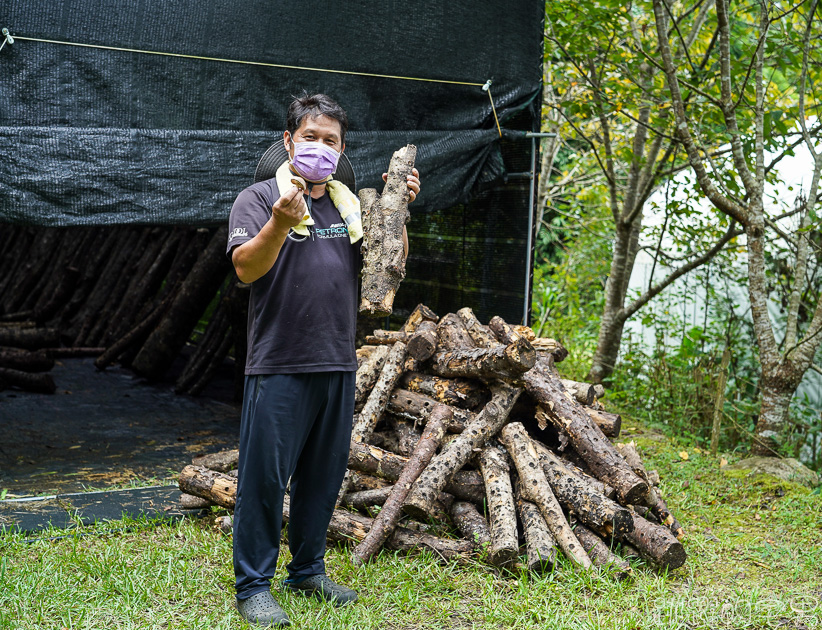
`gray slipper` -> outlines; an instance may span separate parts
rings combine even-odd
[[[263,627],[279,627],[290,626],[290,621],[287,615],[280,606],[269,591],[261,591],[246,599],[237,599],[237,608],[242,617],[250,623]]]
[[[357,593],[352,589],[335,583],[324,574],[317,574],[304,579],[299,582],[295,583],[285,580],[281,583],[284,589],[306,596],[311,596],[323,601],[329,602],[336,606],[344,606],[355,602],[358,598]]]

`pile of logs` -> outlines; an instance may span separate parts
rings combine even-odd
[[[383,546],[395,550],[427,549],[443,559],[462,561],[478,556],[499,567],[514,567],[522,556],[529,571],[544,572],[555,564],[558,549],[578,567],[608,566],[619,579],[631,573],[627,558],[639,557],[655,568],[678,568],[685,562],[683,531],[663,500],[656,472],[646,470],[633,443],[615,445],[607,438],[619,436],[619,417],[602,411],[597,388],[560,379],[555,366],[568,352],[554,340],[535,338],[530,328],[511,326],[497,316],[485,327],[466,308],[438,319],[427,307],[419,305],[400,331],[375,331],[360,350],[349,468],[328,533],[329,539],[356,541],[352,556],[357,563],[368,562]],[[200,461],[184,468],[178,481],[182,492],[210,503],[233,509],[237,478]]]
[[[117,362],[152,380],[164,378],[179,355],[186,359],[174,386],[178,393],[197,394],[204,389],[232,348],[236,366],[237,393],[241,395],[246,340],[247,286],[238,284],[225,254],[226,228],[199,228],[156,226],[109,226],[48,228],[12,225],[0,230],[0,261],[4,270],[0,285],[0,369],[23,370],[15,365],[34,365],[35,359],[5,350],[6,346],[49,349],[46,356],[94,356],[99,370]],[[54,391],[53,383],[48,388],[45,375],[35,376],[36,385],[20,375],[6,374],[0,378],[9,385],[42,392]],[[34,336],[33,328],[42,340],[13,341],[12,337]],[[204,331],[198,327],[200,321],[208,321]],[[45,369],[41,357],[38,370]]]

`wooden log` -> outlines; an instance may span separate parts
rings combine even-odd
[[[431,321],[424,321],[419,324],[416,331],[408,337],[407,348],[410,356],[419,361],[424,361],[430,358],[436,351],[438,342],[436,332],[436,324]]]
[[[669,528],[678,540],[684,538],[684,529],[670,511],[666,503],[662,498],[661,494],[651,481],[651,477],[644,465],[634,442],[633,441],[626,444],[620,443],[616,444],[617,449],[634,471],[649,484],[649,491],[644,505],[650,508],[651,514],[662,524]]]
[[[364,510],[376,506],[380,506],[384,504],[393,489],[394,485],[389,485],[378,488],[346,493],[341,501],[341,505],[349,509]]]
[[[224,253],[227,227],[222,225],[214,235],[176,295],[165,316],[148,338],[131,365],[136,372],[151,379],[156,379],[164,375],[186,342],[191,332],[208,304],[227,275],[228,263]]]
[[[552,453],[542,445],[532,440],[536,452],[546,478],[558,502],[570,510],[585,524],[602,531],[624,533],[634,526],[630,511],[593,489],[587,481],[574,474]]]
[[[48,293],[44,293],[43,297],[47,298],[36,304],[33,310],[33,317],[39,323],[44,324],[52,318],[64,304],[68,302],[80,278],[80,270],[76,267],[66,267],[59,281]]]
[[[40,393],[53,394],[57,388],[51,375],[47,373],[36,373],[26,372],[14,369],[0,367],[0,380],[4,381],[7,386],[12,386],[33,393]]]
[[[504,347],[464,349],[460,350],[439,350],[430,360],[429,369],[437,375],[445,377],[465,377],[486,380],[497,378],[510,379],[515,379],[532,368],[536,360],[536,353],[527,341],[521,338]]]
[[[544,466],[556,467],[561,473],[575,476],[581,480],[591,491],[611,499],[615,498],[616,494],[613,488],[586,473],[577,467],[572,463],[559,457],[545,445],[538,441],[531,438],[540,457],[540,461]]]
[[[392,485],[392,483],[384,479],[357,471],[352,471],[351,474],[350,491],[355,492],[383,488]]]
[[[557,429],[567,436],[576,451],[585,461],[595,476],[615,488],[622,504],[641,503],[641,499],[648,491],[648,484],[634,472],[583,409],[563,387],[551,360],[540,358],[536,365],[522,376],[523,383],[532,397],[539,402],[545,415]],[[517,336],[501,318],[495,316],[490,323],[490,327],[501,342],[510,343],[517,340]]]
[[[552,535],[564,553],[572,562],[585,569],[591,568],[592,563],[574,535],[552,491],[542,468],[539,464],[539,456],[522,424],[515,422],[504,426],[499,436],[512,459],[520,476],[520,487],[523,498],[537,505],[541,512]]]
[[[365,337],[365,343],[371,345],[385,345],[392,346],[398,342],[407,343],[408,339],[408,335],[402,330],[395,331],[380,329],[375,329],[372,334]]]
[[[202,509],[210,507],[213,503],[209,500],[201,497],[189,494],[183,493],[180,497],[179,501],[180,505],[183,509]]]
[[[472,542],[476,548],[485,554],[491,543],[491,531],[488,523],[473,503],[462,501],[455,501],[450,508],[450,514],[452,521],[464,538]]]
[[[388,171],[388,178],[382,194],[377,202],[370,206],[367,223],[364,227],[362,250],[363,254],[363,276],[359,311],[375,315],[391,315],[394,296],[405,275],[405,255],[403,239],[403,228],[410,218],[408,210],[409,192],[406,178],[411,174],[416,156],[416,146],[408,145],[393,154]]]
[[[30,350],[34,350],[51,347],[58,346],[60,343],[58,330],[53,328],[33,327],[21,327],[5,326],[0,328],[0,346],[19,348]]]
[[[235,505],[237,486],[237,479],[226,474],[211,470],[203,466],[187,465],[181,472],[178,479],[179,488],[184,493],[200,497],[208,500],[217,505],[230,509],[234,509]]]
[[[215,372],[226,356],[233,341],[229,328],[229,323],[226,311],[227,296],[219,299],[203,334],[189,358],[181,374],[176,381],[174,389],[175,393],[180,394],[197,395]]]
[[[422,322],[426,321],[437,322],[438,318],[435,312],[425,305],[421,303],[415,307],[402,327],[401,330],[407,334],[410,335],[414,333]]]
[[[619,437],[621,429],[621,415],[591,408],[586,408],[585,411],[590,418],[599,426],[605,436],[611,438]]]
[[[526,566],[529,571],[540,574],[550,571],[555,564],[557,552],[556,543],[538,507],[533,503],[523,499],[519,480],[515,486],[515,499],[526,542],[527,562]]]
[[[486,389],[481,382],[471,379],[449,379],[417,372],[407,372],[399,381],[400,386],[407,390],[423,394],[443,403],[466,409],[472,409],[482,404],[486,396]]]
[[[363,443],[369,438],[387,405],[390,394],[403,371],[403,364],[406,354],[405,344],[398,342],[391,349],[375,385],[370,393],[362,411],[357,415],[352,432],[351,441]]]
[[[568,355],[568,351],[561,343],[554,339],[541,337],[530,339],[529,340],[538,353],[544,353],[550,355],[555,363],[562,362]]]
[[[423,518],[431,514],[433,502],[451,478],[471,457],[476,449],[481,449],[500,429],[506,422],[511,409],[521,393],[522,389],[506,383],[497,383],[492,386],[493,397],[470,424],[434,458],[417,480],[407,498],[403,508],[409,514],[417,518]]]
[[[390,534],[396,527],[402,512],[402,505],[413,483],[432,458],[445,432],[445,423],[450,412],[446,406],[438,405],[432,411],[423,433],[379,514],[375,519],[367,536],[352,552],[352,558],[356,564],[368,563],[378,551]]]
[[[469,307],[464,307],[457,312],[457,314],[471,338],[475,346],[481,348],[492,348],[499,344],[498,342],[488,327],[481,324]]]
[[[9,368],[21,371],[30,372],[46,372],[50,370],[54,367],[54,359],[48,355],[45,350],[29,351],[23,349],[15,348],[0,347],[0,367]]]
[[[594,402],[595,396],[594,386],[590,384],[567,379],[560,379],[560,381],[568,392],[582,405],[590,406]]]
[[[460,350],[470,349],[476,347],[468,331],[459,316],[453,313],[448,313],[440,319],[436,327],[437,347],[439,351]]]
[[[682,544],[667,527],[650,522],[637,514],[633,514],[634,524],[633,530],[619,536],[620,539],[634,546],[645,560],[659,568],[676,569],[685,563],[687,555]]]
[[[358,368],[362,366],[363,362],[375,351],[382,346],[370,345],[364,345],[356,349],[356,355],[358,364]]]
[[[431,410],[438,404],[443,404],[426,395],[402,389],[395,389],[389,398],[386,410],[395,416],[417,423],[424,422]],[[461,433],[464,429],[465,425],[476,417],[474,413],[451,405],[447,405],[451,412],[451,416],[446,430],[451,433]]]
[[[391,417],[389,422],[398,438],[398,453],[410,456],[417,447],[423,433],[422,429],[417,427],[415,423],[401,418]],[[427,428],[429,422],[427,418],[419,425]],[[448,406],[442,405],[447,411]]]
[[[491,543],[488,549],[489,561],[493,564],[502,567],[510,565],[516,558],[519,550],[516,513],[509,468],[507,459],[496,445],[489,445],[480,452],[478,458],[480,468],[485,484],[491,534]]]
[[[400,444],[399,435],[392,429],[384,431],[374,431],[369,439],[369,443],[380,448],[400,455],[407,456],[410,452],[404,451]]]
[[[205,467],[209,469],[224,473],[237,468],[239,457],[239,449],[232,449],[208,454],[192,458],[192,465]]]
[[[614,576],[619,580],[623,580],[633,573],[631,567],[627,561],[620,558],[613,553],[605,542],[595,533],[586,527],[581,523],[578,522],[574,524],[574,533],[585,551],[591,559],[594,565],[614,571]]]
[[[352,442],[348,463],[349,469],[374,475],[395,483],[407,463],[408,458],[371,445]],[[474,502],[481,502],[485,499],[483,479],[477,471],[458,470],[442,490],[462,500]],[[432,506],[442,493],[438,492],[437,496],[432,499]],[[435,513],[432,508],[431,514]]]
[[[102,347],[61,347],[57,348],[45,348],[44,350],[51,358],[71,358],[92,357],[96,357],[102,354],[106,349]]]
[[[358,368],[356,374],[355,397],[355,411],[359,412],[380,375],[391,348],[387,346],[379,346],[372,352],[368,356]]]

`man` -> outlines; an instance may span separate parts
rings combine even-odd
[[[290,478],[289,546],[292,556],[282,588],[342,605],[357,600],[355,591],[332,582],[325,574],[324,557],[327,529],[347,465],[353,414],[356,359],[354,344],[357,303],[357,281],[361,263],[359,211],[352,191],[331,177],[345,148],[346,112],[327,95],[303,95],[290,104],[283,141],[288,160],[276,168],[276,175],[242,190],[232,208],[229,227],[228,252],[240,280],[252,284],[249,306],[249,337],[245,388],[241,421],[237,498],[234,519],[234,563],[238,611],[252,624],[286,626],[291,622],[269,591],[278,558],[285,490]],[[421,190],[417,169],[408,179],[410,200]],[[307,184],[305,193],[294,184],[299,174]]]

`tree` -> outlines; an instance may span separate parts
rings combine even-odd
[[[691,63],[681,63],[672,51],[671,41],[680,39],[675,9],[683,13],[694,9],[675,5],[666,0],[653,0],[660,69],[664,72],[675,119],[676,136],[686,152],[700,190],[720,212],[744,229],[747,253],[748,292],[761,369],[761,407],[752,454],[774,454],[787,421],[790,401],[822,342],[822,301],[818,292],[808,294],[806,277],[811,249],[810,231],[819,226],[817,207],[819,180],[822,169],[822,152],[815,149],[819,123],[808,129],[807,113],[809,101],[818,116],[818,101],[814,88],[818,75],[809,64],[820,38],[818,0],[807,0],[784,7],[781,3],[765,0],[738,7],[733,14],[728,0],[715,0],[715,16],[709,22],[715,30],[717,45],[712,54],[711,72],[697,71]],[[772,165],[766,164],[766,150],[775,148],[773,132],[780,126],[784,137],[791,119],[814,158],[813,180],[807,195],[791,214],[799,215],[794,227],[787,227],[765,197],[765,184]],[[779,341],[767,307],[774,288],[768,277],[768,243],[779,240],[793,254],[785,333]],[[725,147],[731,148],[728,161],[716,161],[710,156]],[[704,131],[709,127],[720,130],[708,145]],[[685,107],[691,98],[701,104],[696,111]],[[776,159],[791,149],[789,143]]]
[[[626,321],[684,274],[706,263],[742,232],[734,225],[703,225],[701,230],[688,229],[689,216],[672,205],[665,211],[674,210],[662,230],[681,235],[678,261],[661,249],[662,233],[657,240],[655,260],[667,258],[668,273],[637,296],[629,296],[629,283],[642,242],[645,203],[654,191],[683,165],[684,157],[679,151],[679,142],[671,130],[670,104],[663,95],[664,79],[658,63],[645,53],[654,32],[646,30],[651,18],[638,7],[619,2],[575,3],[571,12],[565,2],[547,3],[549,61],[556,69],[545,101],[551,111],[560,114],[567,136],[585,153],[577,161],[593,161],[602,173],[613,234],[611,258],[597,343],[587,378],[597,383],[610,376],[615,366]],[[690,59],[690,51],[703,37],[703,53],[699,64],[702,68],[710,61],[711,39],[701,32],[712,5],[707,1],[678,20],[677,28],[686,32],[673,56]],[[561,99],[555,96],[554,89],[564,95]]]

